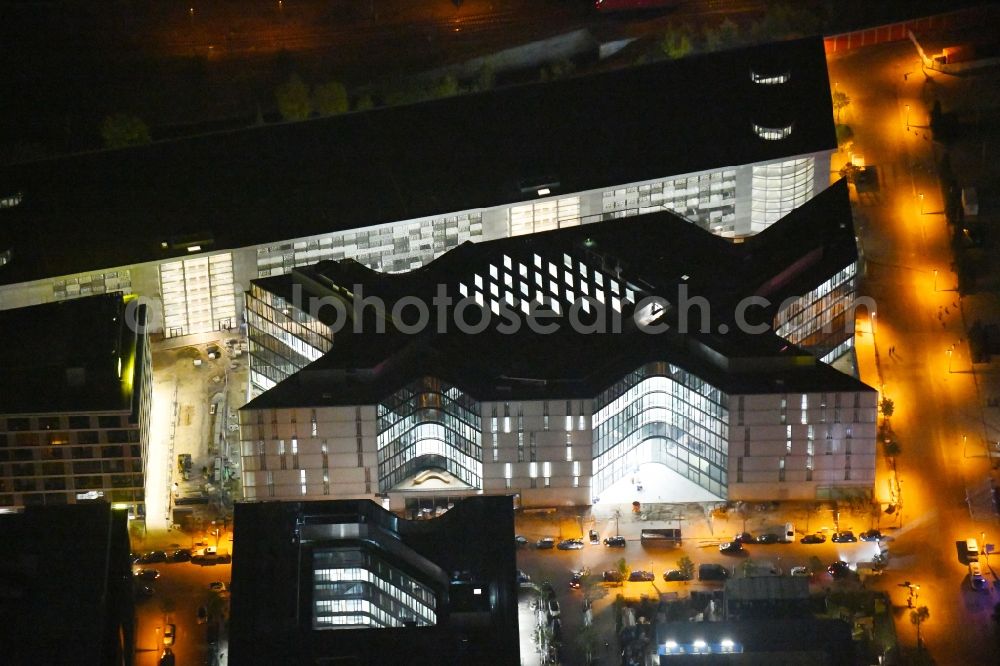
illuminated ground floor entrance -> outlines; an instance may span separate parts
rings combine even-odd
[[[616,482],[601,494],[598,499],[601,504],[630,504],[635,501],[643,503],[675,503],[724,501],[717,496],[664,465],[659,463],[642,463],[630,473]]]

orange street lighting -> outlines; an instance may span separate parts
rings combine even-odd
[[[920,214],[923,215],[924,213],[924,195],[921,191],[918,195],[920,202]]]
[[[934,268],[933,272],[934,278],[934,291],[937,292],[937,282],[938,270]]]
[[[910,106],[911,105],[907,104],[905,105],[906,117],[905,122],[907,130],[909,130],[910,126],[909,121],[909,116]]]
[[[951,373],[952,371],[951,361],[952,357],[953,347],[949,347],[946,351],[948,358],[948,372]]]

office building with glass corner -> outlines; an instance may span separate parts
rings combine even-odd
[[[463,495],[510,493],[524,506],[583,505],[601,501],[712,501],[742,499],[823,499],[870,494],[874,480],[876,391],[817,358],[853,338],[853,292],[846,289],[834,307],[822,287],[855,265],[857,254],[846,185],[843,181],[740,245],[704,232],[669,212],[489,242],[466,243],[419,270],[400,275],[380,273],[352,261],[328,262],[253,284],[331,327],[332,349],[252,400],[239,412],[244,493],[249,500],[371,496],[411,516],[438,515]],[[799,346],[775,333],[791,307],[830,314],[803,318]]]
[[[0,310],[113,292],[140,295],[148,305],[151,334],[169,338],[237,329],[265,314],[243,306],[277,307],[241,298],[251,281],[327,260],[353,259],[383,273],[412,271],[464,242],[492,240],[669,210],[697,227],[734,240],[755,235],[826,189],[830,182],[830,156],[837,147],[823,43],[817,38],[720,52],[545,83],[515,86],[416,104],[73,156],[0,168]],[[270,348],[276,367],[286,355],[309,357],[325,345],[320,339],[306,349]],[[259,339],[249,344],[265,355]]]
[[[240,553],[233,563],[229,655],[234,663],[479,664],[519,664],[519,646],[513,504],[510,495],[459,499],[447,514],[433,520],[405,520],[370,500],[237,503],[234,516],[234,551]]]

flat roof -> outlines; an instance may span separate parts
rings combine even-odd
[[[519,664],[516,568],[514,545],[513,499],[508,496],[475,496],[456,501],[454,507],[438,518],[414,521],[401,519],[370,500],[240,503],[235,506],[229,657],[236,663],[344,663],[375,666],[383,664]],[[313,552],[356,545],[367,549],[437,592],[437,625],[392,628],[316,629],[312,628]],[[386,535],[388,542],[355,538],[354,525]],[[414,563],[423,562],[443,574],[442,580],[430,581]],[[482,591],[478,596],[465,583],[472,583]]]
[[[20,195],[20,204],[0,211],[0,250],[12,249],[11,261],[0,269],[0,285],[48,277],[184,256],[189,240],[207,251],[242,247],[464,210],[535,200],[536,183],[549,183],[554,196],[667,176],[771,160],[836,148],[825,54],[820,37],[708,54],[552,82],[509,87],[428,102],[158,143],[143,147],[91,153],[0,168],[0,197]],[[750,80],[755,61],[770,72],[777,59],[792,76],[784,85],[758,85]],[[790,137],[775,141],[763,140],[754,132],[753,125],[793,125]]]
[[[100,666],[116,662],[116,646],[120,638],[119,627],[131,626],[132,594],[126,511],[113,511],[104,501],[62,506],[28,506],[22,513],[0,514],[0,643],[3,647],[3,662],[11,664],[72,664]]]
[[[591,398],[642,364],[666,361],[692,373],[728,393],[755,393],[874,390],[821,362],[773,333],[769,324],[785,298],[799,296],[858,259],[846,184],[840,181],[747,243],[736,244],[712,235],[669,211],[481,243],[466,243],[425,266],[405,274],[381,274],[351,260],[321,262],[313,267],[254,282],[294,302],[293,286],[301,285],[305,297],[325,295],[313,285],[324,285],[328,294],[343,290],[354,298],[380,296],[388,312],[403,299],[415,298],[430,306],[439,287],[457,302],[464,287],[471,297],[477,278],[488,296],[491,281],[516,294],[522,280],[533,291],[538,276],[548,288],[564,286],[564,262],[571,264],[573,275],[584,265],[590,278],[575,278],[575,295],[582,295],[582,281],[594,285],[599,272],[610,289],[611,280],[634,292],[638,306],[645,297],[661,297],[670,305],[657,321],[669,324],[669,330],[651,335],[631,325],[633,309],[625,308],[621,332],[577,332],[563,316],[555,333],[537,333],[524,323],[514,332],[503,332],[496,319],[482,332],[461,331],[455,324],[458,304],[431,311],[425,327],[409,333],[390,326],[377,333],[374,308],[366,308],[357,331],[351,321],[335,332],[332,351],[247,404],[245,409],[373,403],[422,376],[435,376],[482,400]],[[741,301],[752,296],[768,299],[770,306],[747,314],[748,323],[765,323],[765,332],[742,331],[736,318]],[[709,327],[701,331],[700,307],[684,308],[682,300],[706,302]],[[504,287],[503,271],[513,275],[510,288]],[[532,277],[536,260],[542,263],[541,275]],[[437,330],[439,316],[443,311],[446,330]],[[680,328],[686,309],[689,332]],[[463,319],[476,324],[478,315]],[[298,306],[308,312],[308,300]]]
[[[841,620],[819,619],[809,617],[715,622],[676,622],[658,623],[655,628],[656,647],[659,652],[659,663],[663,665],[678,664],[792,664],[832,666],[855,666],[855,651],[850,626]],[[667,641],[674,641],[680,646],[691,646],[698,639],[715,648],[712,654],[663,654],[662,649]],[[741,649],[735,653],[721,653],[718,647],[723,640],[730,640]]]
[[[0,414],[19,414],[131,410],[135,380],[141,381],[142,355],[137,345],[139,337],[129,325],[129,310],[121,293],[109,293],[8,310],[0,310],[0,365],[4,372],[4,380],[0,384]]]

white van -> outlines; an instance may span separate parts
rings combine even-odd
[[[966,540],[966,556],[968,562],[978,562],[979,550],[977,540],[972,538]]]
[[[974,590],[978,591],[988,589],[988,583],[982,574],[980,566],[978,562],[970,562],[969,567],[969,577],[970,587]]]
[[[794,543],[795,539],[795,532],[793,523],[790,522],[785,524],[783,542],[788,543]]]

